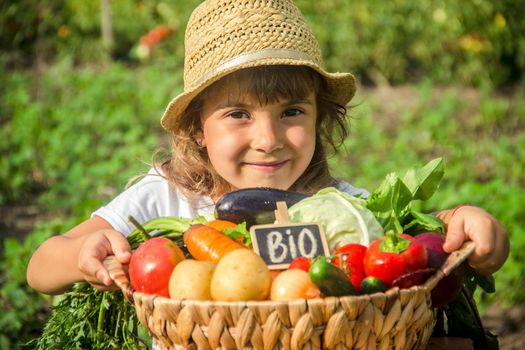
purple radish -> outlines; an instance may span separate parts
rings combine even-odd
[[[463,264],[452,271],[450,275],[443,278],[431,292],[432,306],[437,308],[442,307],[454,300],[461,290],[463,283],[463,278],[466,268],[466,264]],[[438,269],[444,264],[449,254],[443,251],[443,244],[445,241],[445,236],[441,235],[442,234],[427,232],[415,236],[415,239],[425,246],[427,248],[428,256],[428,267]]]

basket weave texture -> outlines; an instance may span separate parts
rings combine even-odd
[[[113,257],[106,259],[105,264],[115,282],[134,305],[140,322],[148,329],[160,349],[290,349],[294,350],[305,349],[425,349],[436,321],[435,312],[431,306],[430,292],[440,280],[463,262],[474,249],[472,242],[468,242],[459,250],[451,254],[442,268],[422,285],[406,289],[393,288],[384,293],[358,296],[333,297],[287,302],[262,301],[232,302],[177,300],[136,292],[131,289],[126,272]]]

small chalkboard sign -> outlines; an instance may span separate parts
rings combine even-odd
[[[255,225],[250,228],[250,232],[254,251],[263,258],[269,269],[282,269],[287,268],[292,261],[299,256],[312,257],[323,255],[328,257],[329,253],[328,246],[324,232],[321,226],[315,223],[292,223],[289,219],[285,202],[278,202],[276,213],[277,224],[263,225]]]

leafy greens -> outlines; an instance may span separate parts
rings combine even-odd
[[[441,157],[431,161],[421,168],[413,168],[408,171],[402,179],[395,171],[387,175],[385,179],[381,184],[371,195],[367,200],[367,208],[372,211],[374,215],[379,221],[385,232],[392,230],[396,232],[402,232],[414,234],[426,231],[444,233],[444,229],[442,221],[433,215],[416,211],[412,206],[412,202],[416,200],[426,200],[430,198],[438,188],[441,180],[444,174],[444,163]]]

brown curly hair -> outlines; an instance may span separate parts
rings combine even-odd
[[[163,161],[154,161],[154,167],[160,168],[169,182],[190,198],[196,195],[208,195],[215,199],[234,189],[229,183],[217,174],[210,162],[206,149],[197,144],[196,135],[202,130],[200,115],[204,100],[208,96],[233,80],[239,88],[237,92],[241,95],[247,94],[257,99],[261,105],[275,102],[281,99],[304,99],[314,90],[318,109],[316,132],[316,144],[312,160],[304,172],[288,190],[311,194],[324,187],[333,186],[336,181],[330,174],[327,161],[326,146],[336,151],[348,134],[346,119],[346,108],[335,103],[324,91],[324,81],[321,75],[308,67],[300,66],[264,66],[244,69],[230,74],[208,87],[194,99],[169,135],[171,148],[170,158]]]

